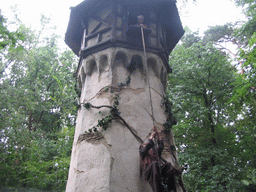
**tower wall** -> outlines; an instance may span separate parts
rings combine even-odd
[[[151,87],[152,102],[156,124],[160,130],[164,130],[163,125],[166,120],[165,108],[161,105],[164,96],[167,77],[167,72],[162,60],[158,55],[148,52],[146,61],[141,51],[131,50],[118,47],[113,47],[93,54],[83,59],[77,73],[79,85],[81,92],[80,103],[85,103],[90,102],[93,106],[108,105],[112,105],[118,94],[120,104],[117,105],[122,117],[142,140],[146,140],[151,131],[153,124],[149,92],[146,75],[146,62]],[[66,191],[69,192],[75,191],[98,192],[124,192],[128,191],[137,192],[148,192],[152,190],[140,175],[140,166],[139,147],[141,143],[121,121],[114,119],[106,131],[98,128],[98,133],[86,134],[90,129],[97,125],[99,120],[106,116],[110,113],[108,108],[95,109],[93,108],[87,109],[82,106],[78,112],[69,174]],[[174,152],[170,151],[170,145],[174,145],[173,141],[173,137],[170,132],[165,138],[165,148],[163,155],[166,159],[176,165]],[[124,83],[129,75],[132,81],[128,85],[120,86],[120,83]]]

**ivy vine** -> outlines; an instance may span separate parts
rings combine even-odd
[[[138,139],[142,141],[130,127],[126,122],[120,115],[121,114],[119,110],[118,111],[119,100],[121,99],[118,94],[115,94],[113,105],[107,105],[95,106],[88,102],[84,104],[82,104],[87,110],[90,110],[92,108],[100,109],[101,108],[109,108],[110,110],[110,114],[99,120],[98,121],[97,125],[88,130],[90,132],[89,133],[96,132],[94,133],[98,132],[98,128],[101,128],[106,131],[113,119],[118,119],[122,121],[125,125],[137,138]],[[125,82],[117,84],[120,89],[121,87],[129,85],[131,81],[131,77],[129,76],[128,76],[125,81]],[[110,90],[111,93],[114,93],[111,86],[108,86],[104,88],[105,93],[106,92]],[[98,112],[101,113],[101,111]],[[79,105],[81,106],[81,104]]]
[[[172,112],[172,104],[167,97],[164,97],[163,101],[162,99],[162,104],[165,108],[165,113],[167,113],[167,119],[165,123],[163,124],[165,128],[166,132],[170,132],[172,128],[172,126],[177,124],[177,122]]]
[[[122,87],[130,84],[131,80],[131,78],[129,75],[126,79],[126,81],[118,84],[118,87]]]
[[[119,109],[118,111],[119,100],[120,98],[118,94],[116,94],[116,96],[114,98],[113,106],[107,105],[95,106],[88,102],[82,105],[88,110],[91,108],[98,108],[96,109],[105,108],[110,108],[110,114],[99,120],[98,119],[98,124],[92,128],[88,130],[90,133],[93,132],[98,132],[98,128],[102,128],[103,130],[107,130],[107,127],[108,129],[110,123],[111,123],[113,119],[118,118],[118,117],[120,114]],[[98,112],[101,113],[101,111]]]

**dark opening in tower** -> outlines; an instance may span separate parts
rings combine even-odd
[[[127,33],[127,40],[131,43],[138,45],[142,45],[142,33],[140,24],[138,20],[138,16],[144,17],[143,18],[143,22],[141,23],[143,26],[143,33],[146,46],[148,43],[149,45],[149,38],[148,38],[151,31],[148,27],[147,24],[149,24],[149,17],[148,13],[144,13],[144,11],[134,11],[129,10],[127,14],[128,18],[128,29],[126,35]]]

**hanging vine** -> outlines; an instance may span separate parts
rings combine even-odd
[[[109,108],[110,110],[110,114],[99,120],[98,119],[98,124],[92,128],[88,130],[90,133],[93,132],[98,132],[98,128],[101,128],[106,131],[113,119],[117,118],[120,113],[117,107],[119,104],[119,100],[120,98],[118,94],[116,94],[116,96],[114,98],[113,106],[107,105],[95,106],[88,102],[82,105],[88,110],[91,108],[97,108],[95,109],[105,108]],[[101,113],[101,111],[98,112]]]
[[[142,143],[143,141],[138,135],[134,129],[128,125],[128,123],[121,117],[121,113],[118,108],[120,98],[118,94],[115,94],[115,96],[113,100],[113,105],[105,105],[95,106],[88,102],[79,104],[79,107],[83,106],[85,109],[90,110],[91,108],[98,109],[105,108],[109,108],[110,110],[110,114],[106,116],[101,119],[99,119],[97,125],[92,127],[93,128],[88,129],[88,131],[85,131],[85,134],[99,133],[98,128],[102,128],[105,132],[107,130],[110,124],[114,119],[117,120],[121,121],[140,142]],[[123,87],[129,85],[131,81],[131,77],[129,76],[128,75],[125,82],[121,83],[118,84],[118,88],[116,88],[109,86],[105,87],[104,90],[106,92],[110,90],[110,92],[114,94],[114,90],[119,90]],[[101,114],[101,111],[98,112]]]
[[[163,101],[162,99],[162,104],[165,108],[165,113],[167,113],[167,119],[165,123],[163,124],[165,128],[166,132],[170,132],[172,128],[172,126],[177,124],[177,122],[172,112],[172,104],[167,97],[164,97]]]
[[[121,87],[129,85],[131,81],[131,77],[129,76],[127,77],[125,82],[121,83],[118,84],[118,87]]]

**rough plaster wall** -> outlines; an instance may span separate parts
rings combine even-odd
[[[100,109],[101,114],[97,108],[88,110],[83,107],[78,112],[77,121],[68,180],[66,191],[69,192],[75,191],[98,192],[150,192],[151,190],[148,184],[140,177],[139,158],[139,150],[140,143],[121,122],[114,120],[106,131],[99,130],[103,136],[89,141],[82,137],[86,131],[96,125],[99,120],[109,114],[109,109]],[[130,74],[128,67],[134,55],[138,55],[143,59],[143,53],[137,51],[118,48],[111,48],[92,55],[85,59],[79,73],[83,73],[82,68],[86,69],[86,77],[82,87],[82,92],[80,100],[83,103],[89,102],[96,106],[103,105],[112,105],[115,94],[110,92],[110,90],[106,91],[106,86],[111,86],[116,94],[117,92],[121,99],[118,107],[122,117],[131,127],[135,129],[138,135],[144,140],[148,137],[153,125],[151,109],[148,86],[145,81],[144,70],[145,66],[141,69],[137,68]],[[164,109],[161,105],[164,93],[164,90],[160,74],[163,65],[160,58],[153,54],[148,53],[148,58],[155,58],[148,61],[149,66],[148,68],[150,80],[154,115],[158,126],[163,129],[162,125],[166,120]],[[131,74],[131,84],[118,89],[118,84],[124,81]],[[167,149],[164,157],[173,162],[173,159]],[[94,61],[96,65],[92,68],[89,63]]]

